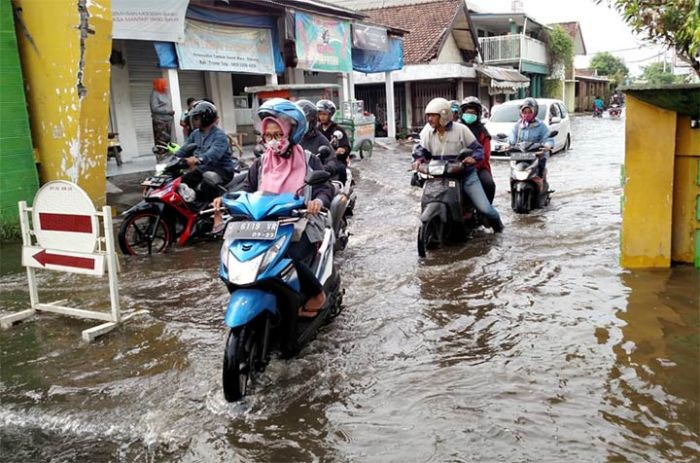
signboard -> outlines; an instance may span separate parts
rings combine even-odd
[[[189,0],[170,0],[166,2],[159,0],[111,0],[113,27],[112,35],[114,39],[124,39],[175,42],[182,42],[185,38],[184,32],[185,24],[185,15]]]
[[[75,273],[95,275],[102,275],[104,272],[105,264],[103,255],[78,253],[62,251],[55,251],[37,247],[28,246],[23,248],[22,253],[22,262],[23,266]]]
[[[95,208],[89,196],[75,184],[65,181],[53,181],[44,185],[37,193],[34,199],[32,214],[32,221],[35,234],[39,247],[56,250],[90,253],[95,250],[99,231]]]
[[[388,43],[388,47],[386,51],[378,51],[357,49],[353,49],[352,61],[354,70],[360,72],[369,73],[384,72],[403,69],[403,39],[389,38]]]
[[[305,13],[295,12],[296,51],[298,59],[297,67],[306,70],[327,72],[348,73],[352,71],[350,26],[349,22]]]
[[[388,38],[387,29],[378,27],[356,23],[352,25],[352,45],[354,48],[367,50],[380,51],[388,51]]]
[[[185,27],[185,42],[176,44],[179,65],[182,70],[194,70],[217,71],[262,74],[275,74],[271,33],[269,29],[223,26],[195,21],[187,20]]]

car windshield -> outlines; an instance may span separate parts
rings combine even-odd
[[[515,122],[519,120],[519,106],[514,104],[505,104],[494,107],[492,110],[492,116],[489,122]],[[545,105],[539,105],[537,116],[538,120],[543,120],[546,111]]]

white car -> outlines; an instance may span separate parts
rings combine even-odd
[[[539,106],[537,118],[546,124],[550,132],[557,130],[558,134],[554,137],[555,143],[553,152],[566,151],[571,145],[571,127],[569,115],[562,100],[538,98],[536,100]],[[497,135],[502,134],[510,135],[514,125],[520,118],[519,107],[523,99],[509,101],[491,108],[491,117],[485,125],[492,137],[491,146],[491,156],[505,156],[509,154],[503,149],[509,143],[499,141]]]

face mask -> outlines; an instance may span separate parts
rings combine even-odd
[[[466,113],[462,115],[462,119],[466,124],[470,124],[474,123],[477,119],[477,115],[468,113]]]
[[[264,143],[265,149],[271,152],[276,155],[280,155],[281,156],[288,151],[289,144],[287,139],[275,140],[274,139]]]
[[[522,120],[526,122],[531,122],[533,121],[535,117],[534,113],[530,113],[526,114],[522,114]]]

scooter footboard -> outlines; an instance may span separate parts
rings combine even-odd
[[[256,289],[241,289],[232,292],[227,308],[225,319],[225,323],[231,328],[245,325],[266,310],[273,314],[277,314],[277,303],[275,295],[269,292]]]

